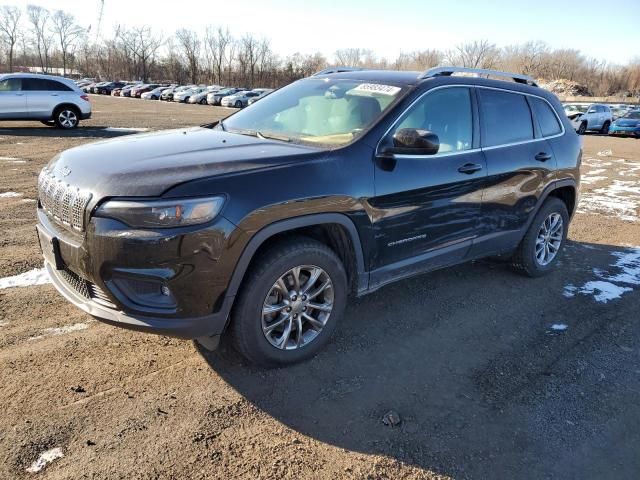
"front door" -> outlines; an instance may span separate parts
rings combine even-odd
[[[371,282],[374,287],[395,279],[460,261],[464,258],[474,238],[481,208],[482,190],[486,175],[486,166],[483,154],[479,149],[474,127],[476,114],[470,88],[457,86],[437,89],[426,93],[403,114],[380,143],[381,147],[389,143],[397,130],[404,128],[427,130],[438,135],[440,144],[438,153],[431,155],[414,155],[396,154],[392,157],[377,157],[375,169],[375,197],[370,200],[377,249],[371,264],[372,275]]]
[[[26,99],[25,93],[22,89],[22,80],[19,78],[8,78],[0,81],[0,119],[13,119],[26,118],[28,115]]]

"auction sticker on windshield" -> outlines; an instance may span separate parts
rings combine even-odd
[[[400,87],[378,84],[371,84],[365,83],[359,85],[352,90],[352,92],[364,92],[374,94],[386,95],[391,96],[395,96],[401,89]]]

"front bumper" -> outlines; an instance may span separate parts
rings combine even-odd
[[[127,314],[121,311],[104,307],[92,299],[87,299],[76,291],[51,264],[45,261],[45,266],[55,287],[61,295],[77,307],[99,320],[112,325],[138,331],[188,339],[195,339],[201,337],[208,337],[220,335],[226,326],[227,316],[223,311],[200,317],[184,318],[173,319],[169,318]],[[232,302],[232,298],[227,301]]]
[[[640,136],[640,127],[628,127],[618,126],[612,125],[609,130],[609,135],[625,135]]]
[[[111,219],[93,218],[84,235],[69,232],[52,221],[42,209],[38,209],[38,230],[44,251],[46,239],[55,239],[57,251],[53,262],[51,254],[45,254],[45,265],[57,290],[70,302],[101,321],[129,329],[190,339],[220,335],[224,331],[233,299],[225,294],[232,271],[226,262],[220,259],[222,251],[235,227],[222,216],[206,227],[139,232]],[[158,295],[149,293],[148,286],[169,288],[171,302],[163,304],[156,301]]]

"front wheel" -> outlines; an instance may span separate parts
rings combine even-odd
[[[202,105],[206,105],[207,103],[207,102],[206,98],[202,99],[200,101],[201,106]]]
[[[569,223],[569,217],[565,203],[560,199],[550,196],[544,203],[534,218],[512,259],[512,265],[514,269],[530,277],[537,277],[547,274],[555,268],[566,239]]]
[[[235,108],[242,108],[242,102],[239,100],[235,102]]]
[[[63,129],[73,129],[77,127],[79,122],[79,114],[76,109],[69,107],[62,107],[55,112],[54,117],[54,121],[57,127]]]
[[[608,134],[610,126],[610,122],[609,121],[605,121],[601,129],[601,131],[600,133],[604,134]]]
[[[313,357],[327,344],[344,311],[348,293],[346,272],[341,261],[334,251],[324,244],[306,237],[296,237],[277,243],[261,254],[245,276],[245,281],[232,314],[231,335],[236,349],[251,362],[263,366],[288,365]]]
[[[579,127],[577,131],[577,132],[579,135],[583,135],[586,133],[587,127],[587,122],[582,122]]]

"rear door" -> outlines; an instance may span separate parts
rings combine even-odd
[[[554,152],[550,143],[542,134],[538,122],[534,120],[527,95],[504,90],[477,87],[481,129],[481,145],[486,159],[488,176],[482,203],[481,224],[477,238],[470,254],[474,256],[486,255],[502,252],[516,246],[530,218],[534,215],[537,202],[546,186],[553,180],[556,163]],[[547,105],[545,99],[539,99]]]
[[[8,78],[0,81],[0,118],[7,119],[12,119],[27,118],[28,114],[27,108],[26,97],[25,93],[22,89],[22,79],[18,78]]]
[[[58,81],[41,78],[29,78],[24,80],[24,84],[27,96],[27,104],[30,116],[46,119],[50,118],[56,106],[65,101],[65,97],[74,91],[71,88]]]
[[[439,136],[440,150],[436,155],[395,155],[391,158],[377,157],[375,171],[375,197],[369,200],[373,210],[376,253],[372,261],[372,284],[376,286],[391,279],[457,262],[464,258],[475,235],[481,209],[482,190],[486,172],[484,157],[477,144],[477,118],[471,88],[455,86],[429,91],[412,105],[399,119],[380,142],[381,147],[389,142],[396,131],[402,128],[414,128],[431,131]]]

